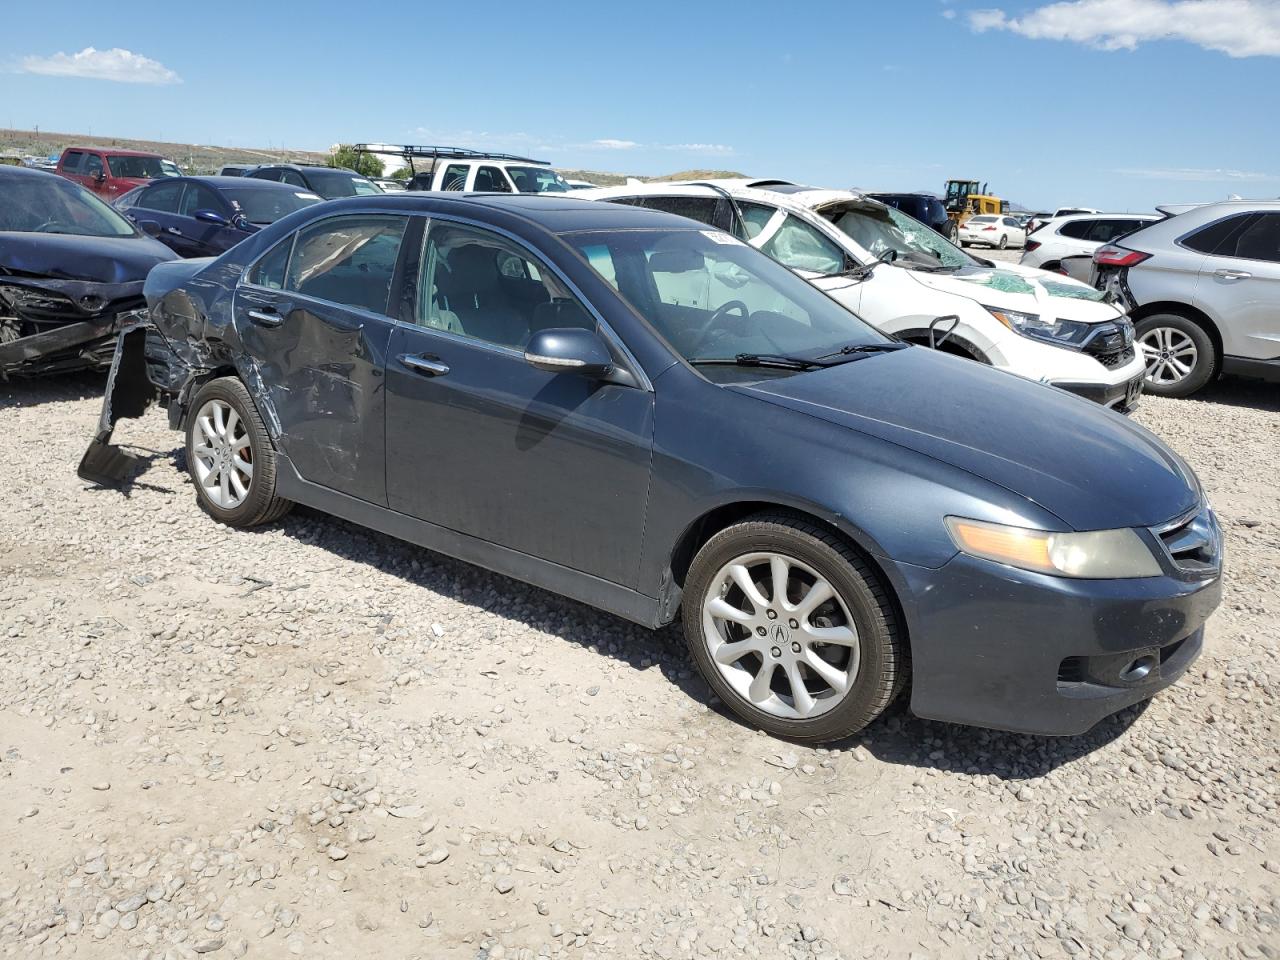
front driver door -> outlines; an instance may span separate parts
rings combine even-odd
[[[281,448],[303,479],[375,504],[385,505],[384,382],[386,348],[393,323],[388,313],[395,308],[399,258],[409,218],[389,215],[348,214],[315,221],[269,250],[250,270],[235,295],[235,324],[271,403],[264,415],[278,421]]]
[[[649,480],[653,424],[653,394],[646,389],[594,381],[570,372],[550,373],[534,369],[521,356],[532,330],[597,324],[542,261],[506,237],[477,228],[432,220],[418,271],[415,325],[398,325],[392,336],[387,363],[387,483],[389,506],[402,513],[629,587],[635,587]]]

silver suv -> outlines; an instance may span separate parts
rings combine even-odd
[[[1224,372],[1280,381],[1280,201],[1234,200],[1200,206],[1132,233],[1117,243],[1101,247],[1094,253],[1094,284],[1129,312],[1136,326],[1136,339],[1146,359],[1146,392],[1181,398],[1192,394]]]

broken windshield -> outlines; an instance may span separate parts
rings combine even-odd
[[[892,249],[897,254],[896,265],[952,269],[980,265],[977,261],[948,241],[932,229],[893,207],[881,206],[836,204],[818,212],[869,253],[874,260]]]

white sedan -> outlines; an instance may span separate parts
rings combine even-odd
[[[1025,247],[1027,232],[1013,217],[1006,215],[978,215],[970,218],[961,225],[958,232],[958,237],[961,247],[973,244],[982,244],[995,248],[1004,249],[1009,246]]]

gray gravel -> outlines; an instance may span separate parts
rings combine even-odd
[[[1226,601],[1210,623],[1206,654],[1177,688],[1077,739],[1037,739],[916,720],[900,708],[839,749],[804,749],[749,732],[708,704],[672,629],[654,635],[602,613],[302,509],[262,532],[234,533],[203,516],[180,465],[180,440],[157,410],[120,432],[150,463],[127,495],[88,488],[73,472],[98,416],[100,378],[0,384],[0,867],[0,957],[182,957],[623,958],[1280,957],[1280,841],[1277,837],[1280,524],[1280,392],[1274,386],[1228,381],[1193,401],[1146,400],[1136,418],[1175,445],[1197,468],[1226,528],[1229,564]]]

